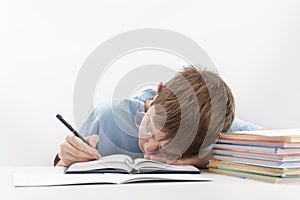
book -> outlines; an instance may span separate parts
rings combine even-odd
[[[237,150],[231,150],[217,149],[213,149],[213,154],[215,155],[219,155],[238,156],[242,156],[246,157],[255,158],[269,159],[281,161],[300,161],[300,153],[298,154],[283,154],[265,153],[255,152],[251,151]]]
[[[208,167],[210,172],[212,172],[227,175],[253,179],[275,183],[279,183],[300,182],[300,129],[279,129],[277,130],[243,131],[227,133],[221,133],[215,144],[213,150],[213,159],[209,161]]]
[[[265,147],[269,147],[286,148],[300,148],[300,142],[296,142],[292,143],[290,142],[279,142],[259,140],[244,140],[219,138],[215,141],[218,143],[223,144],[236,144],[247,145],[251,146],[252,145]]]
[[[30,187],[53,186],[62,186],[75,185],[98,184],[124,184],[128,183],[151,182],[163,182],[186,182],[207,181],[211,181],[211,179],[204,178],[201,174],[100,174],[66,174],[62,173],[52,174],[13,174],[14,187]]]
[[[232,144],[222,144],[216,143],[215,145],[214,143],[214,148],[218,149],[235,150],[244,150],[254,152],[266,153],[283,154],[299,154],[300,152],[300,148],[285,148],[271,147],[253,146],[255,145],[248,146],[250,145]]]
[[[133,160],[132,158],[126,155],[118,154],[106,156],[101,159],[87,162],[81,162],[75,163],[69,166],[65,171],[66,174],[73,173],[119,173],[134,174],[157,173],[171,173],[194,174],[199,174],[201,170],[191,165],[171,165],[155,161],[139,158]]]
[[[274,160],[269,160],[258,158],[260,157],[254,158],[248,158],[237,156],[213,155],[213,158],[219,160],[231,162],[236,163],[244,164],[261,166],[266,167],[276,168],[287,169],[291,169],[300,168],[300,161],[288,161],[286,162]]]
[[[300,129],[278,129],[274,130],[269,130],[249,131],[227,132],[223,133],[220,134],[220,138],[231,139],[251,140],[263,140],[267,141],[292,142],[300,142]]]
[[[297,176],[300,174],[300,168],[296,169],[288,169],[290,170],[281,169],[266,167],[257,166],[242,164],[224,161],[216,160],[209,160],[209,164],[208,167],[211,168],[226,169],[230,169],[245,172],[255,173],[265,175],[282,177]]]
[[[245,172],[229,169],[223,169],[213,168],[209,168],[209,172],[226,175],[242,178],[246,178],[251,179],[263,181],[271,183],[293,183],[300,182],[300,176],[299,176],[281,177],[271,176],[254,173]]]

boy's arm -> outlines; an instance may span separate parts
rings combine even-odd
[[[235,118],[231,126],[228,130],[227,132],[243,131],[247,131],[262,130],[263,128],[263,126],[252,124],[254,123],[244,121],[237,118]]]
[[[80,162],[92,160],[98,158],[98,157],[94,155],[98,151],[96,147],[99,138],[100,137],[92,134],[94,133],[98,134],[99,126],[99,114],[100,116],[102,110],[104,109],[101,108],[106,106],[99,106],[92,111],[80,129],[79,132],[83,134],[84,137],[88,138],[88,140],[92,140],[92,146],[95,148],[90,148],[85,145],[73,135],[71,135],[71,134],[66,137],[64,142],[60,144],[60,151],[55,157],[53,162],[54,166],[68,166],[73,163],[76,162]],[[97,142],[93,142],[95,141],[93,140],[97,140]],[[89,138],[94,138],[92,139]]]
[[[206,155],[201,158],[199,158],[198,154],[192,155],[184,156],[180,159],[176,160],[169,160],[164,157],[157,156],[153,155],[144,155],[144,158],[147,159],[162,162],[173,165],[192,165],[198,168],[207,168],[208,161],[212,158],[212,150],[210,150]]]
[[[138,100],[139,100],[143,102],[145,102],[147,100],[152,100],[156,94],[156,90],[149,88],[151,89],[147,89],[141,92],[132,98]]]

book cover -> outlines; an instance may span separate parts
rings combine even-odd
[[[246,178],[263,181],[265,182],[274,183],[291,183],[300,182],[300,176],[291,176],[282,178],[282,177],[271,176],[253,173],[238,171],[237,170],[223,169],[209,168],[209,171],[214,173],[226,175],[233,176],[245,179]]]
[[[233,139],[252,140],[263,140],[267,141],[294,142],[300,142],[300,129],[278,129],[274,130],[269,130],[249,131],[227,132],[223,133],[220,134],[220,138]]]
[[[219,160],[224,161],[228,161],[230,162],[243,164],[260,166],[267,167],[285,169],[296,169],[300,168],[300,162],[298,161],[286,161],[288,162],[273,160],[267,160],[259,158],[248,158],[236,156],[218,155],[213,155],[213,158]]]
[[[298,169],[281,169],[266,167],[250,165],[236,163],[224,161],[216,160],[209,160],[209,164],[208,167],[210,168],[227,169],[238,170],[238,171],[254,173],[265,175],[276,176],[280,177],[297,176],[300,174],[300,168]]]
[[[270,147],[266,147],[251,145],[233,144],[221,144],[217,143],[213,145],[215,149],[216,149],[235,150],[256,152],[259,153],[265,153],[282,154],[300,154],[300,148],[286,148]]]
[[[220,144],[236,144],[254,146],[268,147],[283,148],[300,148],[300,142],[282,142],[259,140],[242,140],[236,139],[230,138],[232,139],[226,138],[219,138],[215,141]]]
[[[254,158],[268,159],[280,161],[300,161],[300,154],[283,154],[265,153],[255,152],[251,151],[239,150],[233,150],[217,149],[213,149],[213,154],[216,155],[221,155],[236,156],[240,156]]]

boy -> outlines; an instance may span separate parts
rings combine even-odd
[[[206,165],[210,156],[211,145],[216,138],[218,133],[226,131],[253,130],[261,129],[261,127],[236,119],[234,121],[235,107],[234,99],[230,89],[226,84],[217,74],[201,68],[197,68],[193,66],[186,67],[165,84],[159,83],[156,91],[148,89],[131,99],[116,100],[111,104],[103,104],[94,109],[80,130],[80,131],[87,139],[90,145],[85,144],[78,138],[72,135],[67,136],[65,142],[61,144],[59,156],[56,157],[55,165],[68,166],[75,162],[82,162],[97,159],[100,151],[102,156],[119,153],[128,155],[134,158],[141,157],[148,159],[155,160],[172,164],[191,164],[198,167],[202,167]]]

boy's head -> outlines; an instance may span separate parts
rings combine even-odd
[[[150,108],[147,113],[159,135],[152,134],[154,138],[159,144],[156,149],[164,148],[169,150],[166,152],[173,152],[175,156],[190,155],[197,154],[201,150],[205,148],[212,143],[218,133],[222,131],[227,131],[234,119],[235,107],[234,99],[231,91],[224,81],[220,78],[218,74],[209,71],[205,69],[191,66],[185,68],[178,73],[159,90]],[[144,146],[141,147],[148,154],[146,141],[144,138]],[[147,120],[145,116],[145,121]]]

